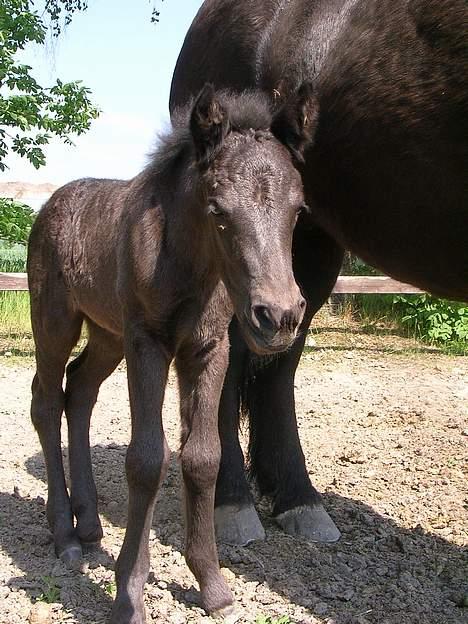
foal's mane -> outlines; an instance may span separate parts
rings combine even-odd
[[[193,157],[193,143],[189,125],[195,99],[193,98],[188,104],[174,111],[172,119],[172,126],[167,133],[158,137],[158,144],[145,170],[146,175],[156,181],[159,187],[170,185],[179,168],[183,164],[189,166]],[[243,133],[250,131],[267,131],[271,126],[273,114],[267,95],[258,90],[245,91],[239,94],[231,91],[224,90],[215,92],[217,99],[228,112],[231,129],[236,132]]]

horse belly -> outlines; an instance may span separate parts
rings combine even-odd
[[[117,265],[118,231],[116,224],[110,215],[100,220],[99,227],[88,227],[89,216],[84,212],[79,222],[75,222],[73,239],[69,245],[63,265],[65,279],[75,306],[87,317],[100,327],[116,334],[122,334],[121,307],[117,290]]]
[[[75,305],[85,316],[104,329],[118,335],[122,335],[122,317],[121,306],[117,291],[116,279],[117,271],[115,257],[92,258],[92,266],[88,265],[89,261],[83,261],[79,269],[75,266],[69,282],[71,295]]]
[[[100,327],[116,335],[121,336],[123,332],[121,307],[117,299],[112,297],[97,300],[97,293],[95,288],[86,288],[81,287],[78,296],[74,296],[77,305],[82,313],[94,323]]]
[[[439,167],[415,166],[403,162],[401,169],[393,163],[393,171],[388,160],[376,166],[371,151],[366,161],[348,159],[350,166],[349,172],[338,165],[321,176],[318,168],[305,176],[306,187],[310,188],[311,201],[318,221],[341,245],[390,276],[446,298],[468,300],[468,215],[465,207],[466,195],[462,177],[446,162],[442,175],[435,175]]]

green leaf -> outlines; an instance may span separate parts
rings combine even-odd
[[[0,238],[10,243],[26,243],[28,239],[31,228],[36,216],[34,211],[28,206],[20,202],[9,199],[0,198]]]
[[[5,170],[6,166],[4,161],[10,150],[27,159],[37,168],[46,164],[44,149],[53,136],[73,145],[72,137],[86,132],[99,112],[90,99],[91,92],[79,80],[65,83],[58,78],[52,87],[45,87],[39,84],[32,74],[32,67],[17,60],[16,53],[32,43],[45,43],[48,28],[35,8],[34,0],[0,0],[0,7],[0,100],[0,170]],[[44,10],[51,21],[49,27],[54,35],[59,34],[64,23],[69,23],[74,12],[87,10],[87,3],[82,0],[46,0]]]

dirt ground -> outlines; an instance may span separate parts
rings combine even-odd
[[[326,507],[343,533],[342,539],[334,545],[311,544],[284,535],[269,517],[266,501],[259,501],[259,509],[267,534],[267,540],[247,548],[220,546],[221,564],[237,599],[239,622],[252,624],[258,615],[288,616],[293,624],[461,624],[468,621],[468,492],[466,479],[468,464],[468,358],[446,356],[374,326],[371,335],[337,321],[329,327],[317,329],[298,371],[296,386],[300,433],[311,478],[324,495]],[[103,385],[93,419],[91,441],[101,514],[105,535],[102,552],[90,555],[80,571],[68,572],[54,556],[45,517],[45,471],[37,437],[29,421],[29,388],[33,373],[32,359],[14,356],[5,343],[0,348],[0,624],[46,624],[50,622],[93,624],[105,623],[114,590],[113,567],[123,539],[126,513],[126,488],[123,465],[130,430],[125,373],[123,366]],[[184,562],[179,475],[176,456],[178,429],[176,382],[172,376],[166,395],[165,426],[174,455],[160,496],[151,538],[151,571],[146,590],[148,621],[173,624],[214,622],[198,607],[198,592]]]

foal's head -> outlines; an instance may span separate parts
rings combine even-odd
[[[264,95],[254,92],[238,95],[214,92],[212,87],[206,85],[195,102],[191,112],[190,127],[195,153],[200,216],[204,223],[226,287],[231,298],[245,338],[250,348],[260,353],[269,353],[285,349],[294,341],[306,304],[294,279],[291,256],[293,231],[299,212],[305,207],[301,177],[292,160],[301,160],[305,149],[312,141],[318,113],[316,100],[309,85],[305,85],[273,116]]]

